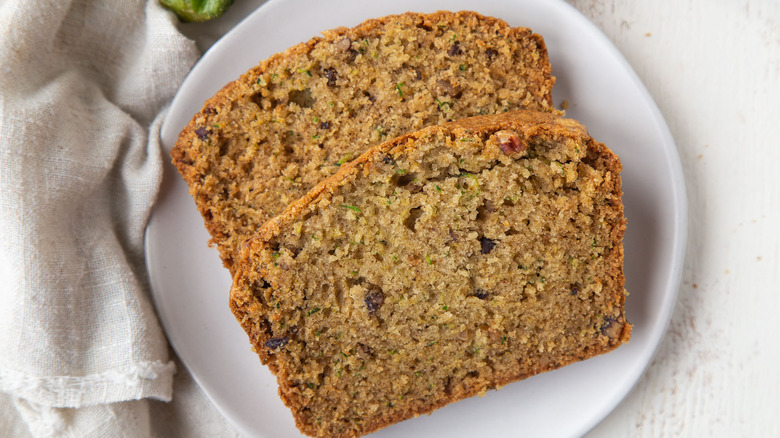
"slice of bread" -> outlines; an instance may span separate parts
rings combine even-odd
[[[236,244],[318,183],[371,146],[404,133],[464,117],[521,109],[552,110],[551,91],[554,82],[543,39],[526,28],[512,28],[502,21],[470,12],[410,13],[370,20],[352,29],[340,27],[265,60],[213,96],[185,128],[171,154],[173,162],[183,176],[226,267],[232,270],[232,257]]]
[[[309,436],[356,437],[484,391],[612,350],[628,340],[632,331],[624,316],[623,234],[625,230],[619,160],[608,148],[592,139],[581,124],[546,113],[522,111],[465,119],[398,137],[375,147],[342,168],[265,225],[238,249],[230,305],[260,358],[277,376],[283,401],[291,408],[298,427]]]

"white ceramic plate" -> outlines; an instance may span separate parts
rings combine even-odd
[[[208,97],[262,59],[330,28],[356,25],[365,19],[409,10],[422,12],[471,9],[506,20],[513,26],[528,26],[545,38],[557,81],[554,93],[555,104],[569,100],[568,116],[584,122],[593,136],[613,149],[622,158],[625,210],[629,225],[625,240],[625,270],[628,290],[627,315],[634,327],[632,342],[609,354],[506,386],[483,397],[465,400],[436,411],[433,415],[416,418],[377,432],[376,437],[581,436],[598,423],[627,395],[650,361],[666,329],[676,299],[686,242],[686,202],[683,176],[675,145],[657,106],[624,58],[600,31],[576,10],[562,1],[532,0],[395,0],[391,2],[272,0],[253,13],[213,46],[187,77],[171,106],[161,134],[166,157],[181,130]],[[229,274],[222,267],[217,252],[207,247],[208,235],[185,185],[171,164],[167,165],[161,194],[146,231],[146,254],[155,305],[170,342],[192,375],[220,411],[247,437],[299,437],[291,415],[278,398],[276,381],[251,350],[246,336],[228,309]]]

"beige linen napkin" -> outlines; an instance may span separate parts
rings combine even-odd
[[[170,401],[175,367],[169,358],[167,344],[151,304],[143,254],[143,232],[160,183],[163,162],[157,138],[164,108],[199,55],[194,43],[178,33],[175,17],[152,0],[93,1],[83,0],[0,0],[0,391],[6,394],[0,401],[0,432],[17,434],[20,420],[2,418],[11,403],[34,436],[149,436],[148,398]]]

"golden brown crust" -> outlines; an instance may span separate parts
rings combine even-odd
[[[575,121],[561,118],[551,114],[526,111],[465,119],[407,134],[375,146],[319,184],[303,197],[288,206],[284,212],[265,224],[258,233],[239,247],[236,256],[237,270],[231,292],[230,306],[237,319],[248,334],[262,362],[268,365],[277,376],[280,386],[280,394],[286,405],[292,409],[299,429],[310,436],[321,436],[322,430],[300,413],[311,408],[295,386],[288,369],[277,364],[277,357],[266,345],[272,338],[269,321],[264,320],[261,302],[253,294],[249,278],[272,279],[272,267],[258,262],[257,257],[270,243],[284,237],[304,217],[315,215],[328,204],[341,187],[359,177],[371,174],[382,159],[390,154],[395,157],[412,154],[422,140],[438,135],[450,136],[454,139],[466,135],[488,135],[504,129],[518,134],[521,142],[533,137],[570,138],[587,145],[587,160],[604,171],[602,184],[611,194],[608,220],[611,224],[610,244],[603,243],[605,266],[600,280],[603,287],[600,293],[619,312],[604,318],[605,324],[598,328],[603,336],[587,345],[577,356],[562,356],[552,353],[540,354],[533,363],[519,364],[514,368],[499,370],[489,378],[477,376],[439,392],[435,399],[411,402],[402,409],[388,409],[367,418],[357,431],[349,428],[341,434],[331,430],[329,436],[345,437],[366,434],[411,417],[431,412],[445,405],[518,380],[610,351],[630,339],[631,326],[626,320],[623,310],[625,301],[622,239],[626,227],[621,199],[620,160],[607,147],[589,137],[585,128]],[[271,296],[281,292],[270,279]]]
[[[226,85],[204,104],[203,108],[182,131],[171,154],[172,160],[188,185],[215,245],[226,267],[232,271],[232,257],[235,245],[283,208],[291,200],[305,193],[314,183],[336,170],[323,161],[316,165],[311,160],[323,160],[305,148],[305,140],[286,139],[283,133],[250,121],[258,117],[251,104],[252,93],[259,93],[257,82],[271,71],[295,69],[301,58],[320,63],[312,53],[331,48],[345,38],[356,42],[398,21],[415,24],[420,28],[437,30],[438,23],[472,27],[480,32],[494,31],[507,41],[514,41],[534,59],[534,64],[526,66],[518,54],[493,52],[494,57],[508,56],[517,58],[507,72],[487,71],[479,74],[484,85],[498,89],[505,83],[508,88],[495,96],[495,102],[479,110],[490,113],[502,110],[522,108],[553,111],[551,91],[554,82],[543,39],[526,28],[511,28],[502,20],[467,11],[455,12],[440,11],[432,14],[407,13],[368,20],[353,28],[339,28],[323,32],[323,37],[315,37],[263,61],[236,80]],[[475,115],[477,99],[465,96],[449,101],[437,97],[435,88],[442,84],[445,94],[462,92],[458,85],[452,90],[453,76],[434,77],[438,70],[424,71],[422,80],[428,80],[428,90],[421,89],[420,95],[431,91],[426,104],[431,107],[428,116],[410,96],[405,102],[377,101],[374,105],[386,106],[401,115],[407,110],[420,116],[417,128],[453,118]],[[345,156],[352,152],[358,154],[377,141],[367,138],[373,127],[345,128],[333,133],[333,142],[315,128],[303,127],[309,108],[299,108],[300,116],[288,116],[287,122],[298,134],[304,130],[307,137],[323,136],[324,148]],[[376,118],[359,116],[346,120],[329,120],[333,132],[337,123],[349,124],[376,123]],[[502,75],[510,76],[529,69],[528,84],[509,83]],[[388,138],[401,134],[410,127],[393,126],[381,128]],[[404,93],[402,86],[410,86],[404,75],[393,70],[392,75],[397,76],[398,94]],[[482,52],[491,50],[491,35],[475,41]],[[283,154],[270,156],[280,151],[292,151],[293,158],[275,164]],[[341,112],[346,114],[361,105],[347,102]],[[284,174],[291,163],[298,174]],[[248,156],[246,150],[253,148],[257,140],[259,149]],[[260,112],[270,116],[274,107],[270,106]],[[309,76],[302,79],[312,84],[318,78]],[[476,87],[474,96],[488,94]],[[462,68],[475,69],[479,66],[460,64]],[[441,110],[450,112],[450,116],[434,114]],[[425,67],[417,67],[418,76]],[[393,95],[397,90],[390,88],[388,93]],[[285,85],[299,88],[307,85]],[[462,75],[471,71],[455,71]],[[248,186],[258,186],[250,192]]]

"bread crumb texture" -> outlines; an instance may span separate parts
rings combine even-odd
[[[511,28],[503,21],[470,12],[440,12],[432,14],[410,13],[370,20],[352,29],[338,28],[269,58],[227,86],[208,101],[181,134],[171,154],[174,163],[186,181],[226,267],[232,270],[232,257],[237,244],[311,188],[375,144],[418,129],[466,117],[524,109],[553,111],[551,92],[554,81],[543,39],[526,28]]]
[[[263,227],[257,235],[240,246],[230,304],[261,359],[278,377],[281,397],[292,410],[298,427],[306,434],[325,437],[355,437],[510,382],[610,351],[629,339],[631,328],[624,317],[623,236],[625,224],[621,199],[620,161],[609,149],[593,140],[579,123],[546,113],[524,111],[467,119],[421,130],[376,146],[320,184]]]

